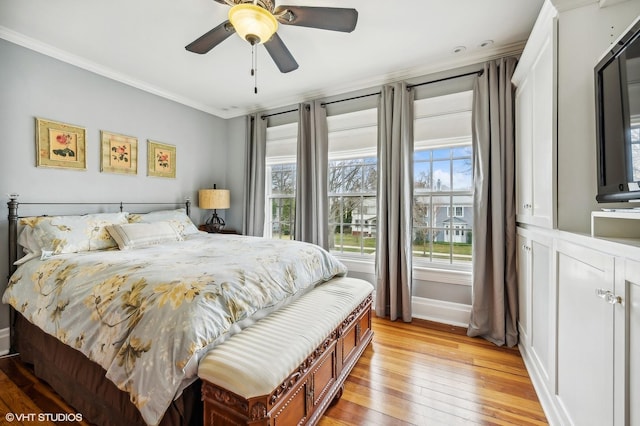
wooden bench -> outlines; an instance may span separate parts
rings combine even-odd
[[[259,321],[209,352],[201,362],[198,373],[203,382],[204,425],[253,425],[286,426],[316,423],[333,400],[340,397],[346,378],[372,338],[371,321],[372,286],[367,281],[344,277],[324,283],[286,307]]]

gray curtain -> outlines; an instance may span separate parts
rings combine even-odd
[[[262,118],[259,113],[247,116],[246,129],[245,180],[245,187],[243,203],[243,234],[253,236],[263,236],[264,227],[265,197],[265,179],[266,139],[267,120]]]
[[[328,169],[328,135],[326,110],[318,100],[308,104],[299,104],[298,138],[296,175],[295,224],[294,239],[315,244],[325,249],[329,249],[328,238],[328,195],[327,191]]]
[[[412,289],[412,216],[413,180],[413,90],[407,90],[406,83],[396,83],[382,88],[378,109],[378,168],[376,264],[376,314],[395,320],[400,318],[407,323],[412,319],[411,305]]]
[[[483,74],[475,81],[472,117],[472,139],[474,155],[474,176],[473,263],[473,294],[470,324],[467,332],[468,336],[480,336],[498,345],[514,346],[518,343],[517,320],[517,284],[515,263],[516,245],[514,148],[515,142],[514,117],[514,92],[511,79],[517,62],[515,58],[504,58],[485,64]]]

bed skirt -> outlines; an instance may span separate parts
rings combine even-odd
[[[146,424],[135,406],[130,402],[128,394],[120,390],[105,377],[105,370],[78,351],[61,343],[32,324],[18,313],[16,313],[15,325],[16,347],[23,362],[32,365],[36,376],[46,382],[71,406],[83,415],[83,419],[90,423],[103,426],[142,425]],[[161,426],[178,425],[202,425],[203,405],[201,399],[201,381],[198,380],[185,389],[182,395],[171,404],[160,423]],[[29,336],[21,339],[20,336]]]

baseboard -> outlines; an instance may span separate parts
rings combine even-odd
[[[3,328],[5,329],[0,329],[0,356],[3,356],[9,354],[10,350],[10,328]]]
[[[412,317],[462,327],[468,327],[471,308],[470,305],[419,297],[412,297]]]
[[[551,426],[563,424],[559,413],[559,409],[556,405],[556,400],[549,390],[544,381],[543,377],[532,358],[532,354],[527,350],[524,344],[520,343],[518,347],[528,373],[535,390],[548,422]]]

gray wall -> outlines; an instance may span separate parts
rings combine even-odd
[[[230,209],[226,211],[226,227],[242,232],[243,195],[244,193],[244,168],[246,137],[246,117],[242,117],[234,118],[227,121],[227,154],[228,164],[226,168],[226,187],[230,190],[231,196],[231,202]]]
[[[155,202],[181,202],[187,197],[191,197],[193,209],[191,217],[198,224],[212,212],[197,210],[197,189],[217,184],[220,189],[227,186],[227,161],[228,121],[106,78],[0,39],[0,146],[0,295],[4,290],[8,273],[7,216],[7,194],[18,193],[21,202],[52,201],[113,202],[124,201]],[[87,167],[85,171],[35,167],[35,116],[72,124],[86,128],[86,149]],[[138,174],[134,176],[100,173],[100,129],[138,138]],[[176,179],[146,177],[147,139],[175,145],[177,152]],[[8,307],[0,304],[0,329],[8,327]],[[242,199],[233,196],[241,191],[232,191],[232,202],[234,207]]]
[[[640,0],[622,2],[608,7],[599,7],[597,2],[585,6],[559,12],[558,81],[558,178],[558,228],[569,232],[590,233],[590,213],[603,207],[634,207],[628,203],[616,203],[598,204],[595,199],[597,187],[594,67],[602,56],[640,13]]]

